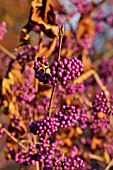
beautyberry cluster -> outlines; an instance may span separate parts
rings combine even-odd
[[[29,156],[29,152],[21,148],[19,148],[17,153],[14,153],[16,152],[12,149],[14,148],[10,148],[9,152],[11,155],[12,159],[13,159],[19,164],[27,165],[31,165],[35,163],[35,161],[30,159],[32,158]]]
[[[77,92],[84,93],[85,89],[85,87],[83,83],[78,83],[74,84],[72,81],[72,83],[68,83],[65,85],[66,93],[72,95],[76,93]]]
[[[83,65],[80,60],[79,61],[76,57],[72,58],[67,58],[69,59],[64,58],[61,60],[57,60],[53,62],[50,66],[50,67],[48,67],[48,63],[46,62],[45,61],[45,57],[38,57],[37,62],[34,63],[35,76],[39,81],[44,83],[44,84],[48,83],[49,84],[53,84],[51,85],[56,86],[58,82],[59,81],[62,85],[66,85],[69,80],[72,80],[76,78],[80,75],[83,70]],[[50,72],[51,73],[47,73],[47,71],[46,70],[49,68]]]
[[[51,79],[50,81],[51,78],[51,75],[48,73],[47,72],[48,67],[49,69],[48,62],[45,61],[45,57],[43,55],[42,57],[38,57],[37,60],[37,62],[34,62],[35,77],[40,81],[38,82],[43,82],[45,84],[50,84],[51,83]]]
[[[63,58],[64,59],[57,61],[59,60],[54,61],[51,65],[50,67],[50,71],[52,76],[51,81],[52,79],[52,83],[55,87],[56,86],[57,80],[63,85],[66,85],[69,80],[72,80],[80,76],[80,75],[83,70],[83,65],[80,60],[79,60],[75,57],[73,58],[67,58],[69,59]]]
[[[79,118],[79,110],[74,107],[76,106],[67,106],[63,105],[62,109],[59,111],[55,113],[55,117],[57,117],[60,123],[60,128],[66,128],[70,126],[71,126],[76,123]]]
[[[46,133],[48,137],[52,135],[53,133],[57,131],[60,124],[59,125],[59,121],[58,118],[51,117],[51,118],[47,116],[43,119],[39,120],[35,122],[32,122],[30,126],[30,132],[34,134],[35,135],[37,135],[41,137],[45,137],[45,135]]]
[[[99,132],[103,133],[106,132],[107,127],[109,124],[109,119],[107,115],[103,114],[99,119],[99,115],[97,116],[96,114],[95,116],[93,115],[91,116],[91,120],[90,129],[95,133],[101,133]]]
[[[37,44],[36,46],[26,45],[23,47],[23,51],[18,52],[16,56],[16,58],[21,66],[22,66],[23,69],[26,64],[26,62],[28,62],[33,61],[37,52],[38,48]]]
[[[57,159],[55,165],[56,170],[59,170],[59,167],[62,167],[63,170],[75,170],[80,168],[81,169],[86,168],[86,166],[83,161],[83,160],[78,157],[73,158],[71,157],[64,157],[64,160],[58,161]]]
[[[107,103],[108,101],[108,100],[105,95],[104,92],[100,92],[102,93],[97,94],[95,98],[93,99],[92,106],[94,111],[96,112],[100,112],[107,113],[109,108]]]
[[[50,142],[49,140],[45,140],[42,138],[40,138],[40,142],[41,140],[42,144],[37,144],[36,147],[38,152],[32,155],[31,154],[31,159],[39,161],[40,163],[44,162],[45,169],[49,169],[50,166],[52,166],[52,160],[55,153],[56,145],[55,143],[50,143]]]

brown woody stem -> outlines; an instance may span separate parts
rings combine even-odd
[[[64,25],[60,28],[59,33],[59,49],[58,56],[58,60],[60,60],[61,49],[63,36],[64,36]]]
[[[4,133],[8,135],[7,136],[11,138],[14,142],[18,144],[18,146],[19,146],[23,149],[27,150],[25,146],[21,143],[14,137],[13,137],[9,131],[5,128],[2,128]],[[0,125],[1,125],[1,124],[0,123]]]
[[[55,91],[55,87],[53,85],[53,87],[50,100],[49,109],[49,117],[51,117],[52,105],[53,98]]]
[[[16,58],[17,57],[8,50],[0,44],[0,50],[10,57],[11,59],[15,60]]]
[[[107,90],[106,86],[104,86],[99,76],[96,71],[95,71],[93,75],[95,79],[101,90],[105,93],[106,97],[110,97],[108,96],[110,95],[108,90]]]
[[[109,170],[113,165],[113,159],[112,159],[105,169],[105,170]]]
[[[101,157],[97,155],[91,154],[88,156],[92,159],[98,160],[99,161],[104,162],[104,158]]]
[[[59,49],[58,56],[58,60],[60,60],[61,49],[63,36],[64,36],[64,26],[62,26],[59,31]],[[49,109],[48,108],[49,112],[49,117],[51,117],[52,105],[53,98],[55,91],[56,88],[53,86],[53,87],[50,100]]]

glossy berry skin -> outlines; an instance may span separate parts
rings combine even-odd
[[[81,73],[83,70],[83,65],[80,60],[79,61],[76,57],[72,58],[67,58],[69,59],[64,58],[61,60],[57,60],[52,63],[49,68],[47,61],[46,63],[45,58],[46,57],[38,57],[37,62],[34,63],[35,76],[39,81],[44,83],[45,84],[50,84],[54,86],[55,86],[59,83],[61,83],[64,87],[68,82],[69,80],[73,80],[78,77],[79,77]],[[47,72],[47,69],[49,69],[50,73]]]
[[[80,75],[83,70],[83,65],[80,60],[79,60],[75,57],[73,58],[67,58],[69,59],[63,58],[64,59],[57,61],[59,60],[54,61],[50,66],[50,70],[52,77],[51,76],[52,83],[55,87],[57,81],[59,81],[63,86],[67,84],[69,80],[72,80],[80,76]]]
[[[30,131],[35,135],[37,135],[41,137],[45,137],[45,135],[46,133],[49,138],[53,133],[57,131],[60,124],[58,118],[51,118],[53,117],[49,118],[47,115],[45,118],[46,119],[42,119],[38,121],[34,122],[31,123],[30,127]]]
[[[109,108],[107,102],[109,101],[106,97],[104,93],[105,92],[100,92],[102,93],[97,94],[93,100],[92,105],[94,111],[96,112],[100,112],[107,113]]]
[[[41,144],[38,144],[36,145],[37,153],[33,154],[31,154],[31,158],[32,160],[36,160],[40,162],[40,163],[44,162],[44,164],[45,170],[51,170],[52,166],[52,160],[55,154],[56,144],[54,143],[50,143],[50,141],[48,140],[46,140],[42,138],[40,138]]]
[[[62,109],[59,111],[55,113],[55,117],[57,117],[59,121],[60,125],[59,127],[62,128],[66,128],[73,125],[73,124],[77,124],[76,123],[79,118],[79,110],[75,108],[77,107],[73,106],[69,106],[63,105]]]

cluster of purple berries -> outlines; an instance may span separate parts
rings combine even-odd
[[[37,60],[37,62],[34,62],[35,77],[40,81],[38,82],[43,82],[45,84],[50,84],[51,83],[50,78],[51,80],[51,75],[50,74],[46,72],[49,67],[48,64],[49,63],[45,61],[45,57],[43,55],[42,57],[38,57]]]
[[[27,165],[31,165],[35,163],[35,161],[31,159],[30,155],[29,157],[29,152],[21,148],[20,147],[17,153],[14,153],[16,152],[12,149],[14,148],[10,148],[9,152],[11,155],[12,159],[13,159],[19,164]]]
[[[53,133],[57,131],[60,124],[58,118],[54,118],[54,117],[49,118],[47,115],[44,119],[39,120],[35,122],[32,122],[30,126],[29,125],[30,129],[30,132],[34,134],[35,135],[37,135],[41,137],[45,137],[45,135],[46,133],[49,138]]]
[[[91,11],[92,7],[91,8],[91,3],[90,3],[86,0],[78,0],[74,1],[76,0],[71,0],[72,4],[77,7],[78,12],[82,14],[87,14]]]
[[[47,115],[44,119],[39,120],[35,122],[32,122],[30,126],[29,125],[30,131],[30,132],[41,137],[44,137],[46,133],[49,138],[54,132],[55,132],[59,129],[57,128],[66,128],[76,123],[79,118],[79,109],[76,109],[75,106],[67,106],[63,105],[62,109],[59,111],[55,113],[55,117],[51,117],[50,119]]]
[[[60,128],[66,128],[70,126],[71,126],[76,123],[79,118],[79,110],[75,108],[77,107],[73,106],[69,106],[63,105],[61,110],[55,113],[55,117],[57,117],[60,123]]]
[[[83,65],[80,60],[79,61],[76,57],[72,58],[67,58],[69,59],[63,58],[64,59],[57,61],[59,60],[54,61],[50,66],[50,67],[48,66],[48,62],[45,62],[45,57],[38,57],[37,62],[34,63],[35,76],[39,81],[44,83],[44,84],[48,83],[49,84],[53,84],[51,85],[56,86],[58,84],[58,80],[62,85],[66,85],[69,80],[72,80],[80,76],[80,75],[83,70]],[[47,73],[47,71],[48,67],[50,72],[51,73]]]
[[[101,133],[99,132],[103,133],[107,131],[106,130],[109,124],[109,120],[108,115],[104,115],[102,118],[98,118],[95,114],[95,116],[93,115],[91,116],[91,120],[90,129],[95,133],[99,133],[97,132]]]
[[[21,66],[23,67],[27,64],[25,63],[28,62],[33,61],[38,49],[38,46],[25,45],[23,48],[23,51],[18,52],[16,56],[16,58]]]
[[[48,170],[51,165],[52,167],[52,161],[53,157],[55,154],[56,144],[54,143],[50,143],[50,141],[48,140],[44,140],[43,138],[39,139],[42,141],[42,144],[37,144],[36,147],[38,152],[34,154],[31,155],[31,159],[39,161],[40,163],[44,162],[45,169],[47,169],[48,167]]]
[[[83,108],[78,108],[78,109],[80,113],[79,119],[78,120],[78,124],[76,124],[80,127],[82,128],[80,129],[86,129],[87,127],[87,125],[90,119],[90,117],[87,113],[87,111]]]
[[[93,100],[92,105],[94,112],[100,112],[107,113],[109,109],[107,101],[108,103],[109,101],[105,95],[104,92],[99,92],[101,93],[97,94]]]
[[[59,170],[60,168],[60,167],[64,170],[75,170],[81,168],[79,169],[83,169],[87,167],[86,166],[81,158],[77,157],[74,158],[70,157],[64,157],[64,160],[58,160],[58,158],[55,162],[55,163],[54,167],[55,165],[55,170]]]
[[[57,79],[62,85],[66,85],[69,80],[72,80],[80,76],[80,75],[83,70],[83,65],[80,60],[79,60],[75,57],[73,58],[67,58],[69,59],[63,58],[64,59],[57,61],[59,60],[54,61],[50,66],[50,70],[52,78],[51,77],[52,83],[55,87],[57,83]]]
[[[85,89],[85,87],[83,83],[75,83],[77,84],[71,83],[67,83],[65,86],[66,92],[67,94],[72,95],[76,93],[77,92],[84,93]]]
[[[18,98],[19,100],[23,100],[27,102],[32,102],[35,97],[35,90],[33,84],[30,83],[32,82],[25,81],[23,85],[18,84],[14,85],[13,89],[15,92],[16,94],[17,92]]]

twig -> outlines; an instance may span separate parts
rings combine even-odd
[[[59,33],[59,49],[58,56],[58,60],[60,60],[61,49],[63,36],[64,36],[64,25],[60,28]]]
[[[113,159],[112,159],[105,169],[105,170],[109,170],[113,165]]]
[[[11,135],[11,134],[6,128],[2,128],[4,133],[6,133],[8,137],[10,137],[14,142],[18,144],[18,146],[19,146],[24,149],[27,150],[25,146],[14,137]],[[0,126],[2,126],[1,123]]]
[[[108,96],[110,95],[108,90],[107,90],[106,86],[104,86],[99,76],[96,71],[95,71],[93,75],[101,90],[105,93],[106,97],[110,97]]]
[[[75,85],[76,83],[80,83],[86,80],[91,76],[93,75],[95,71],[92,69],[90,70],[89,71],[82,74],[81,76],[74,80]]]
[[[98,155],[91,154],[88,156],[92,159],[93,159],[103,162],[105,161],[103,157],[98,156]]]
[[[58,56],[58,60],[60,60],[61,51],[62,41],[64,34],[64,25],[60,28],[59,33],[59,49]],[[49,109],[48,108],[49,112],[49,117],[51,117],[52,104],[53,98],[55,91],[56,88],[53,86],[53,87],[50,100]]]
[[[53,87],[50,100],[49,109],[48,108],[49,112],[49,117],[51,117],[52,105],[53,98],[55,91],[55,87],[53,85]]]
[[[0,44],[0,50],[10,57],[11,59],[15,60],[16,58],[17,57],[8,50]]]

